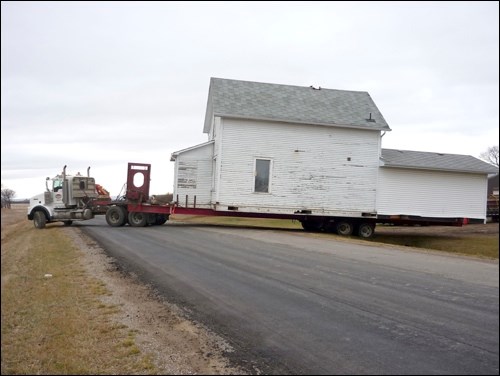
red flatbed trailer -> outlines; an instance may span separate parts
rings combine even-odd
[[[191,208],[189,207],[188,197],[185,198],[185,206],[180,206],[178,196],[174,202],[167,204],[153,204],[149,198],[149,187],[151,168],[151,164],[135,163],[128,163],[127,184],[125,199],[111,202],[107,204],[103,203],[106,207],[106,222],[113,227],[123,226],[127,223],[134,227],[141,227],[149,225],[162,225],[168,220],[169,216],[174,214],[208,216],[217,216],[283,219],[299,220],[305,230],[334,232],[343,235],[350,235],[354,233],[364,239],[373,236],[376,223],[398,225],[426,225],[461,226],[468,223],[466,218],[440,218],[396,215],[386,216],[381,215],[370,217],[338,217],[311,215],[310,213],[298,211],[292,214],[252,212],[245,212],[233,210],[223,211],[196,207],[196,196],[192,198]],[[98,214],[102,214],[102,205],[101,210]]]

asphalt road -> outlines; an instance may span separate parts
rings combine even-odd
[[[303,232],[174,224],[141,228],[124,227],[110,228],[101,217],[77,225],[98,242],[123,268],[133,271],[172,302],[186,308],[192,318],[203,323],[230,342],[236,351],[229,356],[240,365],[253,365],[265,374],[471,374],[499,374],[499,264],[494,262],[391,247],[375,247],[356,242],[317,237]]]

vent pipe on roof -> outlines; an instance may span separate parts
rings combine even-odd
[[[370,111],[369,116],[369,118],[365,120],[367,121],[370,122],[376,122],[375,119],[372,119],[372,114]]]

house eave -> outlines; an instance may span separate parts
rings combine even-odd
[[[214,140],[210,140],[210,141],[200,144],[190,147],[171,153],[171,157],[170,161],[175,161],[177,156],[180,154],[193,150],[207,146],[214,143]]]
[[[388,126],[380,126],[376,127],[372,126],[367,126],[355,124],[343,124],[337,123],[309,122],[292,119],[280,119],[261,117],[244,116],[234,115],[219,113],[214,113],[213,116],[224,118],[229,118],[241,120],[246,120],[263,121],[285,123],[313,125],[334,127],[354,129],[358,129],[378,131],[392,131]]]
[[[379,167],[388,168],[406,169],[417,170],[423,170],[443,172],[465,173],[472,174],[488,175],[492,173],[491,172],[485,171],[471,170],[461,169],[453,169],[437,168],[427,167],[415,166],[411,166],[392,164],[383,164]]]

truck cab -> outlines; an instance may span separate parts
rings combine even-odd
[[[57,175],[52,178],[46,177],[46,191],[31,198],[28,209],[27,214],[29,220],[33,220],[36,228],[44,228],[47,223],[60,221],[67,225],[71,225],[74,220],[87,220],[93,218],[94,214],[89,205],[98,195],[94,178],[88,175],[90,167],[87,170],[87,176],[83,176],[79,173],[73,176],[66,174],[66,166],[64,166],[62,174]]]

